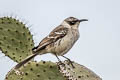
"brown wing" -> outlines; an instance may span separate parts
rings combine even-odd
[[[33,52],[35,48],[35,51],[41,50],[42,47],[42,49],[46,48],[46,46],[55,42],[61,38],[62,38],[67,34],[68,30],[69,29],[65,27],[61,25],[57,27],[50,33],[50,34],[41,41],[37,47],[33,48]]]

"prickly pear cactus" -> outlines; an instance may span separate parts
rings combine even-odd
[[[4,17],[0,18],[0,49],[5,55],[6,56],[7,56],[16,62],[19,62],[25,58],[29,55],[32,54],[32,49],[34,45],[33,46],[33,41],[32,36],[30,32],[26,26],[21,22],[20,21],[15,19],[11,17]]]
[[[101,78],[97,76],[97,75],[87,68],[83,66],[73,62],[73,64],[75,67],[76,68],[72,68],[68,61],[65,61],[61,63],[59,61],[58,63],[46,62],[43,61],[39,62],[32,61],[27,63],[18,69],[16,71],[14,68],[10,70],[6,76],[5,80],[101,80]],[[34,46],[34,45],[31,33],[30,32],[26,26],[21,22],[20,21],[15,19],[11,17],[3,17],[1,18],[0,19],[0,50],[7,56],[16,62],[20,63],[19,62],[24,59],[28,56],[32,54],[32,49]]]
[[[6,78],[6,80],[66,80],[59,71],[55,63],[50,62],[46,62],[42,61],[38,63],[36,62],[30,62],[21,67],[19,70],[11,71],[10,72]]]
[[[83,66],[76,63],[74,63],[72,64],[76,67],[74,68],[72,68],[72,67],[69,63],[68,61],[65,61],[61,64],[59,61],[57,64],[55,63],[42,61],[38,63],[36,62],[30,62],[26,64],[19,69],[18,70],[14,70],[10,71],[6,77],[6,79],[4,80],[103,80],[99,77],[93,72],[87,68]]]
[[[89,69],[82,65],[78,64],[74,62],[73,61],[73,66],[74,64],[75,68],[72,68],[71,64],[69,64],[69,61],[65,60],[67,61],[62,62],[65,64],[63,65],[59,65],[59,63],[58,63],[60,70],[60,71],[63,75],[65,77],[69,80],[102,80],[102,79]]]

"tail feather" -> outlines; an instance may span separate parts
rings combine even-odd
[[[39,54],[39,52],[43,50],[44,48],[45,50],[46,45],[42,45],[44,46],[38,46],[33,48],[32,50],[34,54],[33,54],[29,56],[25,59],[16,65],[13,69],[18,69],[23,65],[29,61],[37,55]],[[43,54],[42,52],[41,54]]]
[[[38,53],[34,53],[36,54],[33,54],[29,56],[25,59],[19,63],[14,67],[14,69],[18,69],[23,65],[29,61],[37,55],[38,55]]]

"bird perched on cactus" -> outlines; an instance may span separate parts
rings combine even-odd
[[[17,69],[27,62],[29,61],[37,55],[43,55],[41,54],[51,53],[55,55],[60,62],[60,58],[59,60],[58,56],[62,56],[70,61],[71,65],[74,67],[72,64],[72,63],[69,58],[65,57],[64,54],[66,54],[72,47],[77,40],[78,40],[79,36],[79,24],[84,21],[89,21],[86,19],[82,19],[80,20],[74,17],[71,17],[67,18],[57,27],[46,37],[41,41],[37,47],[33,48],[33,54],[28,57],[24,60],[18,64],[16,65],[14,69]]]

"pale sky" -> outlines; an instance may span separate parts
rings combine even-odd
[[[0,0],[0,14],[1,16],[5,16],[10,15],[17,16],[17,18],[23,21],[29,25],[27,26],[31,26],[30,30],[34,35],[34,40],[36,44],[37,45],[38,45],[42,38],[43,38],[50,33],[49,32],[57,26],[66,18],[70,16],[73,16],[80,19],[84,18],[89,19],[89,22],[81,23],[79,30],[80,30],[80,38],[74,46],[65,56],[69,57],[72,60],[79,63],[80,64],[84,65],[92,70],[97,74],[104,80],[120,80],[120,61],[120,21],[119,23],[120,15],[120,1],[118,0]],[[16,65],[16,63],[11,60],[3,55],[4,54],[0,53],[0,80],[4,80],[5,76],[10,69]],[[57,61],[56,57],[52,55],[49,54],[45,55],[36,57],[36,60],[45,60],[49,61],[49,60],[54,62]],[[60,59],[64,60],[63,58]]]

